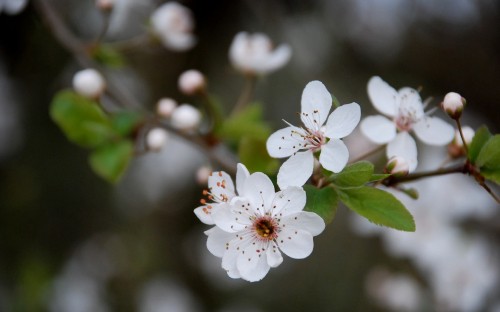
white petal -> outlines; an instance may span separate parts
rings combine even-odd
[[[369,116],[365,118],[361,121],[360,128],[362,133],[370,140],[375,143],[380,144],[385,144],[391,141],[395,138],[396,134],[396,127],[394,122],[381,115],[377,115],[373,116]]]
[[[280,251],[279,250],[277,245],[273,242],[271,243],[270,243],[266,252],[267,260],[268,265],[273,268],[277,267],[278,266],[282,263],[283,259],[283,258]]]
[[[427,144],[434,145],[445,145],[451,142],[454,136],[455,131],[453,127],[449,124],[439,118],[433,117],[427,117],[422,119],[413,126],[413,129],[418,138],[422,141]]]
[[[282,44],[275,49],[271,54],[267,56],[266,61],[261,64],[256,68],[258,73],[263,74],[274,71],[284,66],[289,60],[291,56],[291,47],[285,44]]]
[[[244,188],[244,192],[245,196],[251,203],[254,210],[263,214],[265,210],[270,206],[273,200],[275,195],[275,191],[274,186],[272,182],[269,177],[262,173],[256,172],[251,175],[246,179]]]
[[[281,217],[281,216],[297,212],[302,211],[305,205],[306,201],[306,194],[302,187],[290,186],[284,190],[277,193],[272,204],[272,215]]]
[[[248,214],[243,214],[242,212],[246,204],[242,201],[238,201],[235,205],[240,211],[233,211],[229,205],[222,205],[216,209],[213,210],[211,214],[212,215],[212,219],[216,226],[217,226],[224,231],[234,233],[243,230],[247,226],[251,224]],[[243,205],[243,209],[241,209],[241,205]]]
[[[0,4],[0,10],[2,5],[3,4],[4,5],[4,9],[5,13],[12,15],[18,14],[20,12],[24,9],[27,4],[28,0],[12,0],[8,1],[5,1],[4,3]]]
[[[243,253],[238,256],[236,264],[237,264],[237,268],[242,278],[246,280],[251,282],[258,281],[265,277],[268,272],[270,268],[267,262],[266,248],[268,244],[265,244],[257,242],[255,245],[251,244],[245,248]]]
[[[200,221],[204,223],[209,225],[213,225],[214,223],[211,214],[211,210],[213,209],[209,209],[205,204],[205,206],[201,206],[195,209],[194,210],[195,215],[198,217]],[[210,205],[213,207],[214,204]]]
[[[222,257],[226,251],[226,247],[229,242],[234,239],[236,234],[225,232],[216,226],[204,232],[208,236],[207,241],[207,247],[210,252],[214,255],[218,257]]]
[[[242,253],[244,247],[248,246],[248,240],[243,242],[237,237],[230,241],[225,247],[225,253],[223,254],[222,261],[221,265],[223,269],[227,271],[228,276],[232,278],[240,278],[241,276],[237,268],[237,264],[236,264],[238,256]]]
[[[310,233],[314,236],[319,235],[325,228],[325,223],[323,219],[318,215],[312,212],[303,211],[282,217],[280,224],[285,224],[287,228],[300,229],[306,231]]]
[[[360,106],[356,103],[351,103],[349,104],[342,105],[334,110],[330,115],[327,122],[325,135],[330,138],[342,138],[350,134],[355,128],[358,124],[360,120],[361,112]]]
[[[399,106],[398,108],[400,113],[407,115],[411,115],[414,120],[418,120],[424,116],[423,104],[421,98],[419,94],[414,88],[405,87],[400,89],[398,93],[399,101]]]
[[[311,81],[306,86],[302,94],[301,103],[301,119],[303,123],[308,129],[319,130],[326,120],[332,105],[332,97],[322,82],[318,81]]]
[[[387,151],[386,149],[387,158],[390,158],[394,156],[399,156],[403,158],[408,162],[409,166],[409,173],[415,170],[418,164],[417,159],[417,148],[415,140],[406,132],[401,132],[397,134],[396,138],[387,145]]]
[[[302,152],[298,152],[283,163],[279,170],[277,178],[277,182],[281,190],[289,186],[303,186],[312,174],[314,162],[313,154],[310,150]]]
[[[367,88],[368,95],[374,107],[380,112],[388,116],[393,117],[397,114],[398,108],[398,95],[397,91],[379,77],[375,76],[369,80]]]
[[[208,185],[210,193],[214,196],[214,200],[220,202],[225,200],[222,199],[227,198],[228,201],[235,196],[233,180],[231,178],[226,172],[222,171],[212,172],[208,179]]]
[[[291,229],[286,228],[281,230],[279,236],[276,240],[281,250],[287,255],[292,258],[297,259],[301,259],[306,257],[310,255],[313,249],[314,245],[313,240],[313,236],[308,232],[303,230],[290,228]]]
[[[337,139],[331,139],[328,143],[322,146],[320,157],[319,161],[324,168],[333,172],[337,173],[343,170],[347,163],[349,158],[349,153],[347,148],[345,144],[341,140]]]
[[[288,157],[292,155],[299,150],[302,146],[305,139],[302,129],[295,127],[288,127],[279,130],[273,133],[268,139],[266,143],[267,150],[270,156],[275,158],[279,158]]]
[[[239,163],[237,164],[236,183],[236,187],[238,194],[238,195],[242,196],[243,194],[243,189],[246,179],[250,174],[248,170],[243,164]]]

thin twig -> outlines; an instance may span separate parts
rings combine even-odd
[[[430,171],[421,172],[417,173],[409,174],[405,176],[391,176],[384,180],[383,180],[382,184],[389,186],[412,181],[417,180],[423,178],[443,175],[457,173],[466,173],[465,165],[460,165],[455,166],[446,168]]]
[[[464,149],[465,149],[466,155],[468,155],[468,146],[463,134],[461,123],[459,118],[456,118],[455,120],[462,140]]]
[[[256,76],[252,74],[249,74],[245,75],[245,85],[239,98],[231,113],[233,115],[234,115],[242,111],[251,100],[255,91],[256,84],[257,80]]]

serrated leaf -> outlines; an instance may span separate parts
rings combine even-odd
[[[250,137],[243,137],[239,143],[238,153],[241,163],[244,163],[250,172],[263,172],[272,175],[276,173],[279,166],[279,161],[276,159],[270,157],[267,151],[266,146],[266,140],[258,139]]]
[[[58,93],[54,98],[50,107],[50,114],[55,123],[60,127],[70,141],[85,147],[95,147],[100,145],[117,135],[112,128],[111,123],[108,117],[102,110],[96,102],[79,95],[71,91],[66,90]]]
[[[476,162],[476,160],[482,148],[487,141],[491,138],[492,134],[491,134],[486,126],[482,126],[476,131],[471,143],[468,147],[468,158],[474,165]]]
[[[359,187],[361,188],[347,189],[338,191],[341,201],[352,210],[376,224],[385,226],[399,230],[406,231],[415,231],[415,225],[413,217],[399,200],[389,193],[379,189],[371,187]]]
[[[125,137],[131,134],[143,120],[142,114],[135,112],[130,112],[124,111],[116,114],[111,117],[111,121],[113,129],[118,133],[124,137]]]
[[[123,67],[126,63],[122,55],[113,48],[108,45],[102,45],[102,44],[95,47],[92,51],[92,56],[97,62],[112,68],[119,68]]]
[[[229,118],[224,121],[218,130],[217,134],[222,138],[237,142],[244,137],[250,137],[255,139],[266,140],[271,132],[271,128],[262,119],[262,107],[258,104],[253,104],[248,106],[238,114]]]
[[[332,175],[330,180],[336,185],[343,188],[348,187],[358,187],[363,185],[372,179],[374,168],[373,164],[367,161],[361,161],[350,165],[344,168],[342,172]]]
[[[115,142],[101,146],[91,153],[89,160],[91,167],[95,173],[109,182],[114,183],[118,181],[126,170],[133,155],[133,143],[128,140],[124,140]]]
[[[307,199],[306,205],[304,210],[316,213],[324,219],[325,223],[329,223],[333,220],[337,210],[338,204],[338,196],[335,190],[331,187],[327,187],[319,189],[311,185],[304,185],[304,190],[306,191]]]
[[[489,139],[483,146],[480,151],[478,155],[475,163],[477,167],[493,170],[500,169],[500,135],[497,134]]]

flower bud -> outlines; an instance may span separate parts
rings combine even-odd
[[[448,93],[447,93],[441,105],[444,110],[451,118],[456,119],[460,118],[461,115],[464,107],[466,103],[466,100],[459,94],[454,92],[450,92]]]
[[[208,166],[202,166],[197,170],[196,175],[196,180],[198,184],[203,186],[207,185],[208,181],[209,178],[212,172],[212,168]]]
[[[192,130],[198,127],[200,123],[201,119],[201,115],[198,109],[188,104],[182,104],[176,108],[173,112],[171,116],[171,120],[172,126],[180,130],[186,130],[184,131]]]
[[[204,90],[206,86],[206,80],[203,74],[197,70],[187,70],[180,75],[178,82],[179,89],[186,95],[194,95]]]
[[[116,0],[96,0],[96,7],[100,10],[104,12],[110,12],[113,8],[115,4]]]
[[[152,128],[147,134],[146,139],[146,143],[149,150],[155,151],[159,151],[165,144],[168,138],[168,132],[162,128]]]
[[[74,75],[73,80],[73,87],[76,92],[84,96],[92,99],[96,99],[100,97],[104,91],[106,86],[105,80],[99,72],[93,69],[86,69],[78,72]]]
[[[409,172],[409,165],[407,161],[403,158],[399,156],[392,156],[388,161],[385,168],[385,172],[389,174],[392,174],[398,176],[404,176],[408,174]]]
[[[158,101],[157,106],[157,114],[162,117],[166,118],[170,117],[177,106],[177,102],[173,99],[169,98],[163,98]]]
[[[460,133],[458,130],[455,130],[455,136],[451,143],[448,146],[448,154],[453,158],[457,158],[465,155],[466,153]],[[466,126],[462,127],[462,133],[463,133],[466,144],[469,145],[472,141],[473,138],[475,134],[475,132],[471,127]]]

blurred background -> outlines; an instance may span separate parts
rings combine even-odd
[[[206,251],[204,230],[209,229],[193,215],[204,187],[195,181],[198,167],[210,164],[205,154],[179,138],[172,137],[161,151],[136,158],[120,183],[111,186],[92,173],[87,162],[88,152],[69,142],[48,115],[51,98],[59,90],[71,86],[72,75],[81,68],[48,28],[35,0],[15,14],[4,9],[0,14],[0,311],[149,311],[500,311],[500,208],[485,192],[466,177],[453,175],[412,183],[422,196],[417,202],[398,194],[415,216],[417,233],[405,233],[373,227],[341,206],[335,219],[316,240],[313,255],[301,261],[288,258],[259,283],[230,279],[220,267],[220,260]],[[395,88],[407,86],[421,89],[422,98],[433,97],[432,106],[436,106],[447,92],[456,91],[468,100],[463,123],[474,128],[486,123],[492,132],[500,131],[500,2],[493,0],[374,0],[204,1],[179,1],[193,11],[197,46],[186,52],[172,52],[156,43],[120,46],[128,66],[108,71],[109,77],[129,91],[145,107],[153,111],[159,98],[167,96],[199,106],[197,99],[186,97],[177,90],[178,75],[188,69],[198,69],[206,75],[210,91],[229,109],[235,104],[245,79],[229,64],[228,49],[236,33],[242,31],[267,33],[276,44],[288,43],[293,50],[290,62],[282,69],[259,80],[254,98],[263,103],[265,119],[276,129],[283,127],[282,118],[296,123],[303,87],[311,80],[321,80],[342,103],[359,102],[364,116],[375,113],[365,91],[368,78],[377,74]],[[122,42],[144,35],[150,15],[164,1],[116,0],[105,42]],[[72,32],[83,40],[92,41],[98,34],[104,21],[93,0],[42,0],[50,2]],[[419,149],[420,170],[436,168],[445,156],[445,148]],[[348,141],[353,154],[362,152],[367,144],[356,132]]]

